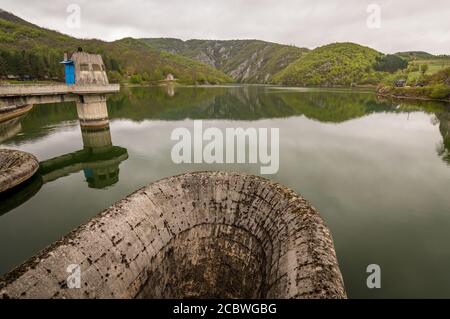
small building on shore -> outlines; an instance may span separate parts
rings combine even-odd
[[[173,74],[170,73],[166,75],[165,81],[171,81],[169,82],[174,81],[175,81],[175,78]]]
[[[20,76],[16,75],[15,75],[10,74],[6,76],[6,79],[9,80],[20,80]]]
[[[395,84],[396,87],[405,87],[406,85],[406,81],[407,83],[406,79],[398,79],[400,80],[396,80],[394,84]]]

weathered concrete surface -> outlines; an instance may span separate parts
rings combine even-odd
[[[109,120],[106,100],[106,96],[102,95],[87,95],[82,97],[82,101],[76,103],[78,118],[82,127],[105,127],[109,125]]]
[[[39,162],[33,155],[28,153],[15,150],[0,149],[0,193],[18,185],[32,177],[39,168]]]
[[[111,84],[103,85],[89,84],[91,85],[75,85],[71,86],[65,85],[50,85],[44,86],[40,85],[32,86],[26,85],[0,86],[0,121],[4,121],[21,115],[31,110],[33,104],[53,103],[75,101],[77,106],[77,112],[82,126],[89,127],[105,127],[109,123],[106,100],[106,93],[112,93],[120,90],[120,86]]]
[[[10,106],[0,107],[0,123],[3,123],[12,119],[17,118],[24,114],[28,112],[32,109],[33,105],[25,104],[21,105],[14,105]]]
[[[308,202],[291,190],[263,178],[240,174],[213,172],[202,172],[182,175],[161,180],[130,195],[5,276],[0,282],[0,295],[4,298],[182,298],[187,297],[202,298],[206,297],[253,298],[345,298],[346,296],[330,233],[317,212]],[[81,266],[81,289],[67,289],[67,266],[76,263]]]
[[[34,85],[24,84],[25,85],[17,84],[13,85],[0,85],[0,118],[2,113],[6,114],[10,113],[13,109],[23,107],[27,105],[31,105],[66,102],[83,102],[83,96],[96,95],[103,95],[117,92],[121,89],[119,84],[94,84],[76,85],[54,84],[46,85],[38,84]]]
[[[84,52],[75,52],[70,55],[70,60],[74,61],[75,71],[75,79],[77,85],[84,85],[99,84],[108,85],[109,83],[107,76],[106,69],[102,59],[102,56],[97,54],[92,54]]]
[[[102,94],[118,92],[120,89],[120,84],[94,84],[89,83],[85,84],[81,83],[76,85],[56,84],[20,84],[0,85],[0,97],[27,96],[41,96],[50,95],[73,94]]]

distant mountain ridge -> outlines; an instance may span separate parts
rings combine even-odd
[[[427,52],[421,51],[407,51],[403,52],[400,52],[396,53],[397,55],[407,59],[429,59],[436,58],[436,56]]]
[[[20,18],[9,12],[5,11],[0,8],[0,19],[3,19],[12,22],[18,23],[25,24],[29,26],[37,27],[37,26],[27,21]]]
[[[179,39],[167,38],[148,38],[139,40],[155,49],[185,56],[211,66],[227,74],[234,80],[238,82],[249,83],[271,83],[274,75],[310,51],[308,49],[257,40],[190,40],[184,41]]]
[[[443,55],[437,56],[421,51],[409,51],[386,55],[371,48],[352,43],[334,43],[311,50],[299,47],[257,40],[183,40],[172,38],[125,38],[111,42],[94,39],[78,39],[55,31],[42,28],[0,9],[0,79],[15,78],[64,81],[64,71],[60,64],[64,52],[73,51],[80,47],[89,52],[102,54],[111,82],[152,83],[163,81],[170,73],[182,84],[216,84],[233,82],[255,84],[277,84],[293,86],[333,86],[376,85],[383,83],[393,83],[400,79],[418,78],[410,83],[422,83],[424,74],[430,75],[450,66],[450,57]],[[425,63],[428,69],[421,73]]]
[[[173,74],[180,82],[190,84],[222,83],[231,82],[232,79],[217,69],[186,57],[156,50],[138,40],[127,38],[112,42],[107,42],[95,39],[88,40],[75,38],[61,33],[36,26],[2,9],[0,13],[0,76],[5,77],[9,75],[39,79],[57,79],[62,82],[64,76],[63,69],[59,63],[63,57],[63,53],[76,50],[79,46],[89,52],[102,54],[110,80],[117,82],[133,77],[142,81],[161,81],[169,74]]]

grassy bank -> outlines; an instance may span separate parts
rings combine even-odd
[[[450,87],[445,85],[433,85],[435,86],[413,87],[400,87],[384,86],[380,86],[377,90],[377,94],[381,96],[389,97],[406,99],[429,100],[434,100],[445,101],[450,102]]]
[[[450,101],[450,68],[445,68],[430,76],[424,76],[422,86],[413,86],[397,87],[389,85],[380,85],[377,90],[377,94],[381,96],[385,96],[397,98],[414,99],[431,100]]]

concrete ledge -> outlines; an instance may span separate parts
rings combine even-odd
[[[10,189],[18,185],[32,177],[35,174],[39,167],[39,163],[37,159],[31,154],[15,150],[2,149],[0,152],[0,193]]]
[[[97,85],[88,84],[90,85],[78,85],[70,86],[71,90],[70,93],[83,95],[86,94],[94,94],[103,93],[105,94],[110,93],[114,93],[120,91],[120,84]]]
[[[25,104],[23,105],[16,105],[4,107],[3,108],[0,104],[0,123],[7,121],[11,119],[16,118],[30,111],[33,107],[33,105]]]
[[[72,94],[102,94],[118,92],[120,89],[120,84],[97,85],[93,84],[85,85],[71,85],[71,86],[63,84],[13,84],[11,85],[0,85],[0,97],[26,96],[49,95]]]
[[[138,191],[117,203],[5,276],[0,282],[0,297],[9,298],[253,298],[345,298],[346,296],[330,233],[317,212],[307,201],[293,191],[276,183],[259,177],[235,173],[208,172],[186,174],[161,180]],[[71,290],[67,285],[67,266],[77,264],[81,269],[81,288]]]

